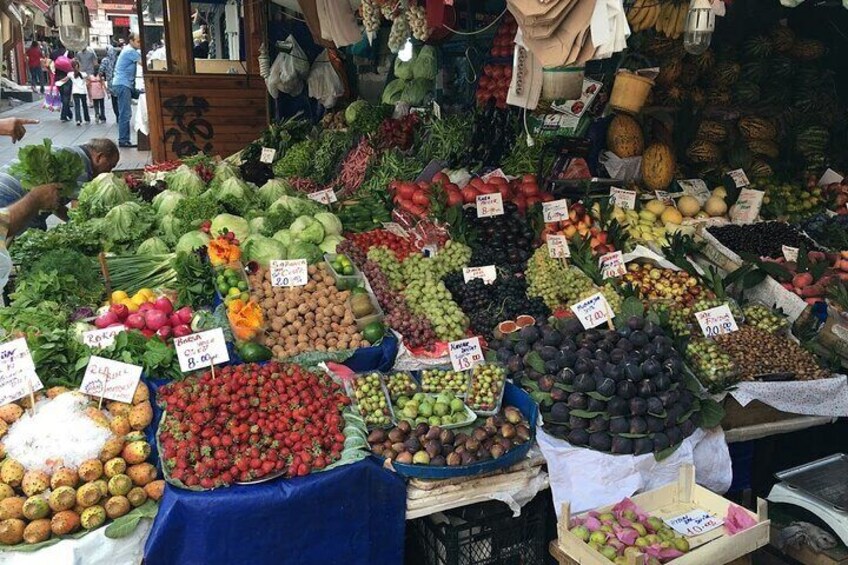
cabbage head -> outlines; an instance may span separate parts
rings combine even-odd
[[[177,205],[185,196],[184,194],[171,190],[166,190],[155,196],[152,202],[153,207],[159,217],[161,217],[169,214],[174,210]]]
[[[277,199],[271,206],[271,211],[275,211],[279,207],[290,212],[296,216],[305,215],[311,215],[320,211],[321,207],[314,201],[310,199],[301,197],[284,195]]]
[[[337,245],[343,241],[344,241],[344,238],[338,235],[328,235],[321,243],[319,247],[323,253],[331,254],[335,254]]]
[[[289,184],[286,180],[275,178],[269,180],[259,189],[257,193],[261,201],[265,206],[269,206],[272,204],[282,196],[293,194]]]
[[[321,223],[324,229],[325,236],[334,235],[340,235],[342,231],[342,224],[337,216],[329,212],[319,212],[313,216],[314,219]]]
[[[271,260],[287,259],[287,247],[277,240],[259,235],[251,235],[246,243],[242,246],[245,258],[249,261],[256,261],[260,266],[268,268]]]
[[[402,61],[400,57],[396,57],[394,63],[394,73],[395,77],[406,80],[412,79],[413,77],[412,61]]]
[[[174,245],[182,235],[192,229],[172,214],[168,214],[159,218],[158,223],[158,234],[160,238],[169,245]]]
[[[386,85],[381,98],[383,104],[393,105],[401,101],[401,96],[403,93],[407,82],[403,79],[398,78],[393,80]]]
[[[176,169],[165,174],[165,182],[169,190],[177,192],[186,196],[196,196],[202,193],[206,188],[205,184],[199,175],[193,168],[186,165],[181,165]]]
[[[352,126],[356,120],[359,114],[363,111],[367,111],[368,104],[365,100],[359,99],[351,103],[345,110],[345,121],[347,125]]]
[[[237,240],[241,242],[245,240],[250,233],[249,223],[243,218],[229,214],[220,214],[211,221],[210,233],[216,236],[221,233],[226,229],[229,232],[234,232]]]
[[[84,185],[80,192],[78,199],[78,204],[74,216],[82,216],[81,219],[88,219],[104,217],[113,207],[135,199],[126,182],[120,176],[110,173],[102,173]]]
[[[286,229],[277,231],[273,236],[273,239],[277,240],[287,247],[289,247],[293,240],[290,230]]]
[[[425,79],[429,81],[434,81],[438,71],[437,53],[435,48],[425,44],[411,62],[413,78],[418,79]]]
[[[143,255],[151,255],[166,254],[170,251],[167,245],[159,237],[151,237],[140,244],[136,251],[136,254]]]
[[[312,217],[306,215],[297,217],[289,228],[292,236],[295,240],[315,244],[320,244],[324,238],[324,229],[321,223]]]
[[[319,247],[315,244],[302,241],[294,241],[288,248],[288,260],[302,259],[306,259],[309,264],[314,264],[323,260],[323,254]]]
[[[264,217],[255,217],[249,221],[249,226],[250,234],[254,235],[259,234],[264,234],[266,222]]]
[[[181,237],[176,245],[175,252],[178,254],[182,252],[189,253],[197,248],[206,246],[211,239],[209,235],[198,230],[186,233]]]
[[[217,165],[215,169],[211,183],[211,188],[217,188],[225,181],[232,178],[239,178],[239,172],[238,167],[226,161],[220,161]]]
[[[112,208],[100,222],[103,235],[110,241],[126,243],[137,241],[146,235],[153,223],[154,215],[151,206],[133,201],[128,201]]]
[[[400,100],[409,104],[412,106],[420,106],[424,104],[427,97],[432,90],[433,82],[427,79],[414,79],[407,82],[401,95]]]

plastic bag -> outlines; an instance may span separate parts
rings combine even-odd
[[[45,89],[44,99],[42,107],[51,111],[61,110],[61,98],[58,87],[51,85]]]
[[[315,60],[312,65],[307,84],[310,97],[314,98],[320,102],[325,108],[332,108],[340,97],[344,95],[344,85],[330,61],[328,52],[325,48]]]
[[[278,90],[292,96],[296,96],[300,94],[303,88],[304,80],[309,74],[310,68],[309,61],[305,53],[291,34],[284,42],[278,59],[280,59],[280,82],[278,86]]]

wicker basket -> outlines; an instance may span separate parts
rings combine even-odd
[[[585,67],[573,67],[561,66],[561,67],[543,68],[543,81],[541,95],[541,100],[576,100],[581,98],[582,92]]]
[[[644,105],[652,88],[654,81],[632,72],[622,69],[616,72],[615,81],[612,90],[609,104],[614,110],[632,114],[638,114]]]

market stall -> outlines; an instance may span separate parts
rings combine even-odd
[[[145,105],[156,164],[126,175],[103,173],[79,188],[76,158],[42,143],[25,146],[13,172],[26,190],[55,181],[72,204],[68,221],[48,231],[26,230],[7,244],[15,271],[0,319],[5,338],[0,346],[0,549],[16,556],[84,552],[99,535],[148,563],[225,562],[369,563],[505,561],[518,553],[537,564],[549,550],[561,563],[727,563],[767,544],[769,527],[764,507],[743,509],[721,496],[750,485],[753,440],[835,422],[848,415],[848,264],[846,159],[840,142],[848,129],[838,87],[809,92],[809,84],[830,84],[826,46],[803,21],[729,5],[717,24],[710,5],[574,2],[325,2],[164,4],[166,15],[140,7],[141,17],[164,27],[167,56],[150,58]],[[544,533],[558,519],[556,540]]]

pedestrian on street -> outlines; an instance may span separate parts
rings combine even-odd
[[[137,67],[142,59],[139,52],[140,42],[137,35],[130,33],[127,44],[121,51],[116,62],[112,80],[113,90],[118,100],[119,113],[118,117],[119,135],[119,147],[137,147],[130,141],[130,122],[132,114],[132,102],[135,85]]]
[[[54,62],[56,82],[61,99],[61,108],[60,121],[65,122],[71,121],[73,117],[72,110],[72,85],[70,81],[65,81],[69,73],[73,72],[73,68],[69,52],[66,50],[64,54],[57,57]]]
[[[100,72],[99,66],[95,66],[95,74],[88,76],[88,87],[93,103],[95,118],[97,124],[106,122],[104,101],[106,94],[105,79],[102,72]]]
[[[73,63],[73,71],[63,80],[72,84],[72,93],[74,104],[74,113],[77,126],[81,126],[83,115],[87,124],[90,124],[90,118],[87,100],[88,84],[87,79],[89,75],[81,71],[79,62],[76,59]]]
[[[101,60],[100,67],[100,71],[105,79],[106,93],[110,100],[114,115],[116,120],[118,119],[118,104],[117,97],[112,89],[112,80],[114,71],[114,67],[119,51],[110,43],[107,47],[107,55]]]
[[[33,41],[27,50],[26,54],[29,71],[29,79],[33,93],[39,87],[41,94],[44,94],[45,83],[41,65],[42,55],[41,47],[37,41]]]

